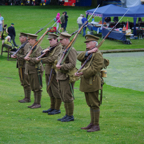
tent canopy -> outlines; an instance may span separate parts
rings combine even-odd
[[[137,6],[126,8],[129,9],[128,13],[125,15],[128,17],[136,17],[134,18],[140,17],[144,17],[144,5],[139,5]]]
[[[140,5],[132,7],[126,8],[121,7],[113,5],[114,4],[110,4],[110,5],[103,6],[98,8],[96,12],[95,11],[94,15],[98,15],[102,17],[106,17],[117,16],[123,16],[124,14],[127,10],[128,9],[129,9],[125,16],[128,17],[144,17],[144,5]],[[91,10],[87,10],[86,13],[87,14],[91,15],[94,11],[96,9],[89,9]]]
[[[94,14],[94,15],[99,16],[103,17],[102,18],[102,22],[104,22],[104,18],[107,17],[116,16],[114,17],[123,16],[125,13],[125,17],[133,17],[134,19],[134,35],[136,35],[136,23],[137,17],[144,17],[144,5],[140,5],[132,7],[127,8],[119,7],[111,4],[109,5],[108,5],[98,8]],[[86,14],[91,15],[94,11],[96,9],[89,9],[91,10],[87,10],[86,13]],[[126,14],[127,9],[128,11]]]
[[[122,7],[119,7],[112,4],[109,5],[103,6],[104,7],[99,7],[94,14],[94,15],[98,15],[104,17],[119,16],[123,16],[123,14],[128,10]],[[94,11],[96,9],[89,9],[91,10],[87,10],[86,13],[87,14],[91,15]]]

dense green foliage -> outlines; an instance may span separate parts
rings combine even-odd
[[[62,103],[61,110],[61,114],[52,116],[48,116],[47,114],[43,114],[42,110],[49,108],[50,104],[48,95],[46,92],[45,78],[43,74],[43,89],[42,98],[41,102],[42,108],[36,109],[30,109],[26,107],[32,104],[34,99],[33,96],[33,92],[31,95],[32,102],[22,104],[17,101],[24,97],[23,89],[20,85],[18,74],[18,69],[16,69],[16,61],[6,61],[7,54],[3,54],[0,58],[0,128],[0,144],[31,144],[36,143],[45,144],[50,143],[55,144],[59,143],[68,144],[89,144],[93,143],[108,144],[133,144],[137,143],[140,144],[144,143],[144,125],[143,121],[144,117],[144,101],[143,96],[144,92],[137,91],[129,89],[113,87],[106,84],[104,85],[104,89],[103,104],[101,105],[100,124],[101,131],[92,133],[89,133],[84,130],[81,130],[80,128],[89,124],[90,120],[89,108],[86,104],[85,99],[83,93],[79,91],[79,80],[75,85],[75,107],[74,114],[75,120],[74,122],[64,123],[57,121],[57,119],[63,117],[65,113],[64,107]],[[57,12],[67,11],[69,16],[69,21],[67,30],[70,34],[77,29],[77,25],[76,20],[80,13],[84,14],[87,8],[71,8],[63,7],[63,10],[59,7],[54,8],[48,7],[30,7],[2,6],[0,8],[2,16],[5,18],[5,23],[9,24],[14,21],[17,34],[16,41],[19,44],[18,36],[20,32],[25,32],[34,33],[47,24],[50,20],[54,18]],[[138,48],[143,48],[143,40],[133,40],[133,45],[124,45],[120,42],[106,40],[101,49],[105,49]],[[85,49],[84,38],[80,35],[77,41],[74,46],[77,50],[81,50]],[[44,49],[48,46],[48,42],[46,37],[41,44]],[[39,34],[39,38],[43,34],[45,30],[44,30]],[[77,66],[79,68],[81,63],[78,63]],[[99,17],[94,19],[100,19]]]

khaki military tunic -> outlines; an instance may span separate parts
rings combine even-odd
[[[30,45],[29,44],[28,42],[23,48],[18,51],[17,56],[17,64],[19,75],[20,81],[22,86],[27,89],[28,88],[30,88],[29,80],[28,79],[28,75],[24,73],[25,71],[26,63],[24,59],[25,56],[28,50]]]
[[[37,46],[35,50],[34,50],[30,56],[30,60],[25,63],[27,63],[25,71],[26,75],[28,72],[28,76],[29,78],[30,84],[32,91],[36,92],[41,91],[42,87],[40,84],[39,78],[38,76],[38,72],[37,68],[39,67],[40,69],[41,77],[42,79],[42,75],[44,70],[43,66],[41,62],[36,61],[36,58],[41,54],[42,48],[39,46]],[[30,51],[30,46],[29,49]]]
[[[76,67],[76,61],[77,53],[75,49],[73,48],[72,48],[69,53],[65,61],[61,66],[60,70],[57,73],[56,77],[58,81],[59,90],[61,97],[62,101],[66,103],[69,103],[73,101],[73,97],[72,92],[70,86],[68,73],[70,69],[71,70]],[[64,51],[64,49],[67,47],[63,47],[58,58],[58,60],[60,59]],[[73,90],[74,84],[75,83],[71,83],[72,90]]]
[[[50,97],[59,98],[60,98],[60,95],[58,89],[58,84],[56,78],[56,73],[54,68],[53,67],[55,60],[59,59],[58,58],[58,54],[59,55],[62,48],[62,46],[59,42],[58,45],[51,51],[46,54],[45,57],[40,59],[41,60],[44,65],[45,63],[45,75],[46,81],[47,91]],[[48,85],[47,87],[49,81],[50,75],[50,73],[53,68],[51,79],[52,79],[52,80],[50,84],[50,86],[48,90]]]
[[[93,109],[99,109],[99,107],[100,103],[98,99],[99,91],[101,88],[101,77],[100,72],[104,65],[104,60],[102,55],[100,51],[99,50],[95,53],[93,53],[91,60],[86,64],[84,69],[83,70],[83,76],[81,77],[80,84],[80,91],[84,92],[85,94],[86,101],[88,106],[92,108]],[[86,57],[85,58],[86,51],[78,55],[77,59],[83,63],[85,61]]]

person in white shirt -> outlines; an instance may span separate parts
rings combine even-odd
[[[4,23],[4,19],[1,15],[0,13],[0,39],[1,37],[1,33],[3,30]]]
[[[78,27],[80,28],[82,25],[82,20],[83,16],[84,15],[80,14],[80,17],[77,18]],[[81,32],[80,31],[80,33],[81,33]]]

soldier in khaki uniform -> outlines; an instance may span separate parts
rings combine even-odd
[[[24,58],[27,52],[30,45],[29,44],[27,41],[27,35],[26,33],[22,33],[21,31],[20,36],[19,38],[21,43],[22,44],[24,45],[23,49],[22,47],[15,56],[10,56],[13,58],[17,58],[17,66],[19,74],[20,81],[22,86],[23,86],[24,90],[25,97],[23,98],[25,99],[19,100],[20,103],[24,103],[32,101],[30,100],[31,90],[28,78],[28,75],[24,73],[26,65]]]
[[[40,102],[41,100],[42,84],[42,76],[44,69],[42,63],[37,61],[36,59],[40,54],[42,50],[42,48],[38,45],[37,45],[32,52],[32,53],[29,58],[24,58],[27,62],[25,73],[28,73],[29,80],[31,88],[34,93],[34,103],[30,106],[27,107],[29,108],[40,108],[41,106]],[[28,41],[31,47],[29,47],[29,51],[30,50],[32,46],[36,43],[37,39],[37,35],[33,34],[28,34]]]
[[[85,36],[86,40],[85,42],[86,44],[86,51],[78,55],[77,59],[82,63],[86,60],[87,56],[93,52],[92,57],[87,63],[81,72],[74,74],[77,76],[81,76],[80,87],[80,91],[84,92],[85,93],[85,97],[87,104],[90,108],[91,120],[90,124],[86,127],[85,127],[80,128],[88,131],[86,132],[92,132],[100,130],[99,123],[100,108],[99,110],[100,103],[99,98],[98,100],[99,91],[101,88],[101,74],[100,72],[104,65],[104,61],[103,57],[101,53],[96,47],[98,44],[97,42],[99,38],[95,36],[91,35],[87,35]]]
[[[55,60],[59,59],[58,58],[58,54],[59,55],[62,48],[62,46],[58,41],[58,35],[57,35],[53,33],[49,33],[48,35],[48,39],[50,44],[50,48],[45,49],[43,52],[44,52],[48,51],[45,56],[46,57],[44,57],[36,60],[40,61],[41,60],[44,65],[45,63],[45,75],[46,81],[47,93],[49,94],[50,98],[50,100],[51,104],[49,109],[47,110],[43,110],[43,113],[48,113],[50,115],[58,114],[62,112],[60,111],[61,101],[62,103],[58,89],[58,84],[56,78],[56,73],[54,68],[54,64]]]
[[[56,77],[58,81],[59,90],[61,97],[61,98],[64,103],[64,108],[65,106],[66,115],[62,118],[57,120],[64,122],[74,121],[73,113],[74,111],[74,104],[73,100],[74,100],[72,93],[74,87],[74,83],[69,83],[69,79],[68,72],[74,68],[76,67],[76,61],[77,53],[75,49],[73,48],[72,48],[69,53],[67,57],[62,65],[56,65],[57,69],[59,69],[57,73],[57,77]],[[60,39],[60,43],[61,43],[63,47],[61,52],[58,58],[58,60],[60,59],[66,47],[70,42],[70,39],[71,35],[67,33],[63,32],[62,32],[59,37],[58,39]]]

